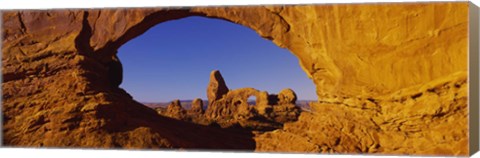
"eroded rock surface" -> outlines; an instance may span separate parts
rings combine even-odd
[[[203,101],[198,98],[192,101],[192,105],[190,109],[184,110],[179,100],[175,100],[166,108],[156,108],[157,112],[161,115],[185,121],[190,121],[197,124],[208,125],[214,125],[223,128],[241,128],[261,132],[277,129],[283,127],[283,123],[296,121],[301,112],[301,109],[295,105],[296,95],[294,91],[290,89],[285,89],[281,91],[279,95],[273,94],[269,94],[265,91],[260,91],[253,88],[241,88],[239,89],[230,90],[226,89],[227,93],[223,94],[220,98],[216,99],[209,103],[209,105],[205,111],[203,109]],[[216,84],[219,82],[218,78],[220,78],[222,83],[222,87],[227,87],[225,82],[219,71],[215,70],[211,73],[216,79],[210,80],[207,89],[211,90],[212,84]],[[255,104],[251,104],[248,99],[252,96],[256,96]],[[273,97],[280,102],[269,102]]]
[[[466,155],[468,151],[467,128],[467,79],[468,2],[451,2],[447,3],[395,3],[301,6],[201,7],[197,8],[54,10],[2,11],[2,83],[3,143],[8,146],[23,146],[127,148],[197,148],[254,149],[262,151],[355,152],[382,153]],[[164,117],[136,102],[123,90],[115,86],[120,82],[110,65],[119,47],[156,24],[193,15],[224,19],[253,29],[262,37],[269,39],[279,46],[290,50],[299,60],[299,64],[316,85],[319,103],[312,105],[313,112],[302,113],[298,121],[286,124],[283,129],[265,133],[256,137],[215,128],[211,128]],[[208,101],[220,99],[223,92],[210,96]],[[267,96],[269,102],[275,102],[275,97]]]
[[[203,101],[199,98],[195,98],[192,102],[191,109],[188,110],[188,114],[189,113],[193,115],[203,115],[205,111],[203,108]]]
[[[223,127],[227,127],[238,124],[242,127],[262,131],[274,129],[282,127],[284,123],[294,121],[296,121],[301,112],[300,108],[291,103],[285,104],[268,104],[268,98],[269,94],[265,91],[260,91],[253,88],[241,88],[237,89],[231,90],[222,98],[210,104],[211,106],[207,108],[205,116],[210,119],[215,121]],[[251,96],[256,96],[255,105],[250,105],[247,99]]]
[[[207,96],[209,103],[209,104],[223,97],[229,90],[225,83],[225,82],[220,72],[221,71],[216,70],[214,71],[212,71],[210,75],[210,79],[209,84],[207,90]]]
[[[335,102],[321,102],[311,104],[312,112],[303,112],[297,122],[285,124],[283,129],[270,132],[256,138],[257,151],[274,151],[278,150],[296,152],[349,153],[374,153],[436,155],[447,155],[466,154],[465,147],[468,143],[467,114],[467,94],[466,73],[461,73],[450,76],[446,79],[435,80],[428,84],[404,89],[398,92],[387,95],[382,99],[371,99],[353,98],[339,99]]]
[[[182,106],[180,100],[177,100],[179,99],[173,101],[167,106],[166,110],[166,114],[167,116],[182,120],[185,120],[187,117],[187,112]]]
[[[283,90],[279,93],[277,99],[278,97],[278,104],[295,104],[295,103],[297,99],[297,97],[294,91],[290,89],[285,89]]]

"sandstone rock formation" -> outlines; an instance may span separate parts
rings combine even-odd
[[[281,128],[285,122],[289,122],[296,121],[300,114],[301,109],[295,105],[296,95],[291,89],[286,89],[281,91],[279,96],[272,94],[269,95],[266,91],[259,91],[253,88],[241,88],[228,91],[228,92],[210,103],[206,111],[203,110],[203,102],[200,98],[193,99],[191,108],[187,110],[183,109],[179,100],[175,100],[165,108],[156,108],[156,110],[160,115],[184,121],[189,121],[197,124],[206,125],[212,125],[224,128],[240,128],[248,130],[252,130],[261,132]],[[220,78],[222,87],[227,87],[226,84],[221,75],[216,69],[210,74],[216,78]],[[255,105],[249,105],[248,100],[251,95],[257,97]],[[271,104],[270,100],[275,97],[275,100],[281,100],[281,102],[273,102],[276,104]],[[219,80],[211,80],[210,85],[217,84]],[[207,92],[211,92],[211,86],[207,87]]]
[[[468,151],[467,98],[467,78],[468,2],[429,3],[395,3],[301,6],[200,7],[196,8],[57,10],[2,11],[2,83],[3,143],[8,146],[22,146],[126,148],[193,148],[254,149],[258,151],[357,152],[396,154],[419,154],[466,155]],[[262,37],[272,40],[278,46],[289,49],[299,60],[299,64],[316,85],[319,102],[312,105],[313,112],[303,112],[297,122],[285,124],[283,129],[265,133],[255,137],[237,133],[218,128],[211,128],[164,117],[136,102],[125,92],[118,87],[118,73],[112,73],[110,65],[119,47],[156,24],[189,16],[200,16],[223,19],[251,28]],[[226,91],[209,96],[209,101],[219,99]]]
[[[208,125],[212,123],[213,122],[209,120],[204,117],[203,102],[200,98],[195,98],[192,102],[190,109],[185,109],[180,100],[177,99],[172,101],[167,107],[158,107],[154,108],[157,112],[160,115],[171,118],[179,120],[193,123],[201,125]]]
[[[214,102],[220,98],[228,92],[229,90],[225,83],[225,82],[222,76],[218,70],[213,70],[210,75],[210,79],[207,90],[207,96],[209,103],[209,104]]]
[[[301,111],[299,107],[295,106],[296,94],[290,89],[282,90],[279,95],[270,95],[265,91],[260,91],[253,88],[241,88],[228,91],[224,94],[214,100],[209,101],[209,105],[205,113],[205,117],[210,120],[212,120],[224,127],[240,124],[240,126],[258,130],[272,129],[281,127],[283,123],[294,121],[297,119]],[[216,76],[213,78],[220,78],[223,87],[227,87],[226,84],[221,75],[216,69],[211,74],[211,79],[206,92],[211,92],[211,85],[215,85],[219,82],[216,79],[212,80],[212,76]],[[255,106],[250,106],[247,99],[251,96],[255,96]],[[270,100],[279,100],[274,102]]]
[[[185,120],[187,117],[187,112],[182,106],[180,100],[177,99],[173,101],[167,106],[166,111],[167,116],[178,119],[183,120]]]
[[[189,113],[192,115],[200,115],[204,114],[203,103],[203,101],[199,98],[195,98],[192,102],[191,109],[188,110],[188,114]]]
[[[297,97],[294,91],[290,89],[285,89],[281,91],[280,92],[278,95],[278,104],[295,104],[295,103],[297,99]]]
[[[377,153],[430,155],[434,154],[441,155],[460,154],[465,151],[465,145],[469,142],[466,127],[468,111],[461,110],[467,107],[467,88],[465,74],[461,73],[447,78],[433,81],[428,84],[407,88],[387,96],[383,100],[355,98],[349,98],[337,103],[320,102],[311,104],[313,112],[303,112],[297,122],[284,124],[284,129],[264,134],[256,138],[257,151],[274,151],[278,150],[296,152],[351,153]],[[324,131],[322,132],[311,132],[313,131]]]

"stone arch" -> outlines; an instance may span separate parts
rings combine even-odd
[[[201,8],[162,10],[163,9],[145,10],[115,10],[99,11],[95,10],[83,13],[88,22],[89,26],[84,28],[92,30],[86,32],[91,32],[89,41],[90,47],[83,50],[92,50],[94,57],[101,61],[106,66],[109,71],[108,81],[110,85],[117,85],[122,81],[122,77],[121,73],[111,73],[113,68],[115,72],[121,72],[121,66],[119,67],[119,62],[116,58],[117,49],[130,40],[144,33],[150,28],[154,26],[171,20],[175,20],[192,16],[198,16],[223,20],[244,26],[252,29],[262,37],[273,41],[277,46],[284,47],[275,42],[274,36],[277,36],[289,31],[290,27],[281,17],[262,7],[249,8],[241,7],[235,7],[230,10],[226,10],[218,8]],[[254,11],[265,16],[263,20],[244,20],[244,17],[233,13],[239,11],[246,12],[244,16],[257,16],[253,13],[248,13],[245,9]],[[109,27],[104,25],[97,25],[91,21],[105,20],[106,17],[126,18],[124,19],[117,19],[115,24]],[[124,27],[123,31],[117,31],[119,27]],[[137,18],[130,18],[134,15],[137,15]],[[123,15],[118,17],[115,15]]]
[[[468,151],[467,129],[468,119],[465,90],[461,89],[458,104],[447,100],[437,109],[454,109],[438,115],[431,115],[428,110],[420,111],[411,106],[401,108],[388,102],[402,101],[402,97],[421,92],[427,87],[446,82],[466,87],[468,50],[468,2],[353,5],[225,7],[191,8],[76,10],[56,10],[2,11],[2,87],[3,141],[4,145],[63,147],[67,146],[84,147],[184,148],[207,149],[253,149],[260,146],[259,151],[299,151],[298,146],[284,145],[293,142],[303,142],[313,151],[325,151],[323,147],[335,152],[356,152],[360,149],[370,152],[426,154],[438,153],[437,149],[451,149],[444,152],[466,155]],[[280,47],[287,48],[299,58],[300,64],[310,78],[315,82],[319,99],[327,103],[348,105],[366,101],[370,104],[382,104],[382,109],[392,109],[386,113],[378,113],[374,105],[371,112],[363,113],[353,106],[315,106],[317,111],[334,111],[323,115],[305,115],[299,126],[318,127],[296,135],[310,134],[318,129],[331,129],[333,124],[338,131],[330,131],[328,136],[314,144],[302,138],[288,139],[279,131],[277,136],[257,139],[257,146],[250,136],[236,137],[225,131],[206,128],[157,116],[156,112],[132,100],[127,93],[119,89],[112,89],[109,85],[107,62],[111,61],[117,47],[140,34],[150,27],[163,21],[176,19],[194,15],[222,18],[251,28],[263,37],[270,39]],[[350,146],[352,141],[342,141],[351,138],[369,138],[356,132],[342,133],[345,124],[356,125],[354,129],[379,129],[379,140],[394,138],[403,139],[409,128],[394,133],[389,128],[398,126],[394,122],[378,127],[385,118],[393,120],[405,120],[405,124],[411,124],[418,127],[423,131],[435,131],[439,129],[452,129],[439,132],[449,138],[461,134],[465,139],[443,143],[452,145],[423,148],[418,144],[434,144],[443,140],[439,138],[420,140],[409,137],[405,144],[391,143],[368,139],[364,142],[377,142],[384,150]],[[430,116],[438,121],[424,127],[417,118],[400,115],[394,117],[382,117],[399,114],[411,114],[412,110],[419,113],[414,116]],[[338,146],[319,146],[339,139],[343,138]],[[457,121],[446,124],[447,117],[454,116]],[[144,143],[129,139],[129,137],[143,139]],[[362,116],[380,116],[369,120]],[[280,141],[272,147],[267,142]],[[403,89],[407,89],[398,96],[395,92]],[[367,124],[356,124],[351,120],[360,121]],[[324,124],[325,120],[338,120]],[[420,20],[435,17],[432,21]],[[310,120],[315,126],[307,126]],[[426,107],[435,111],[437,107]],[[102,137],[106,141],[96,141]],[[432,133],[420,133],[427,136]],[[294,132],[299,130],[283,130]],[[443,105],[453,105],[448,108]]]
[[[263,37],[270,38],[274,24],[255,24],[253,19],[248,23],[240,22],[243,16],[257,17],[259,12],[255,12],[238,15],[237,11],[220,8],[212,8],[205,10],[192,8],[188,9],[171,8],[167,9],[130,9],[80,10],[12,11],[2,12],[2,32],[3,40],[2,46],[3,74],[4,78],[2,86],[4,108],[4,126],[7,130],[4,134],[4,144],[13,145],[33,146],[41,144],[45,146],[105,147],[166,148],[223,149],[233,149],[254,150],[255,143],[250,134],[237,136],[221,129],[214,129],[159,116],[156,112],[133,100],[128,93],[116,87],[122,81],[118,78],[121,65],[115,58],[116,49],[121,45],[141,34],[151,27],[162,22],[196,15],[215,18],[222,18],[237,23],[249,25]],[[266,16],[280,21],[280,16],[269,13],[263,6],[259,11]],[[48,130],[69,132],[55,132],[47,137],[39,137]],[[128,137],[137,137],[143,139],[146,143],[136,141]],[[41,98],[30,103],[25,97]],[[30,119],[27,121],[14,120],[16,116]],[[20,135],[27,128],[34,129]],[[26,106],[21,110],[15,110],[19,106]],[[191,135],[194,130],[200,137]],[[106,138],[101,143],[96,138]],[[87,133],[82,130],[89,129],[93,132]],[[39,114],[32,117],[32,113]],[[227,139],[232,136],[236,139]],[[74,139],[80,137],[86,139]],[[203,140],[209,140],[207,144]]]
[[[246,88],[241,88],[228,91],[223,97],[209,104],[210,107],[206,110],[206,116],[210,118],[215,119],[222,118],[237,114],[239,110],[246,112],[250,108],[248,104],[248,98],[252,96],[256,97],[255,106],[251,106],[254,108],[260,107],[260,106],[268,104],[268,97],[267,99],[268,93],[265,91],[260,91],[253,88],[248,87]],[[225,113],[226,110],[229,113]]]
[[[410,36],[403,36],[408,28],[407,24],[399,24],[399,28],[392,37],[390,25],[374,25],[380,22],[395,24],[399,21],[408,20],[408,16],[398,15],[397,19],[386,18],[378,15],[386,15],[390,12],[380,9],[388,4],[374,6],[352,5],[285,6],[256,6],[177,8],[139,8],[72,10],[50,10],[46,11],[32,10],[27,12],[3,11],[3,43],[2,52],[10,52],[1,58],[13,59],[3,72],[5,81],[12,81],[41,70],[40,64],[24,67],[19,72],[16,66],[23,61],[42,59],[60,54],[75,57],[74,63],[86,65],[94,75],[85,78],[98,84],[105,84],[105,64],[109,62],[119,46],[141,34],[156,24],[189,16],[200,16],[227,20],[253,29],[261,36],[271,40],[280,47],[289,49],[299,60],[300,65],[307,75],[315,83],[319,100],[326,97],[349,96],[367,97],[390,93],[405,87],[421,84],[452,73],[466,70],[466,45],[464,41],[466,35],[458,36],[454,45],[448,40],[452,32],[466,33],[466,19],[453,19],[468,14],[465,3],[438,3],[431,6],[446,6],[456,8],[462,11],[451,13],[456,16],[439,16],[438,22],[455,21],[439,27],[429,23]],[[423,10],[417,18],[426,18],[440,14],[430,10],[424,10],[430,5],[424,4],[420,5],[404,4],[405,5],[388,6],[399,12],[418,12],[418,9]],[[439,50],[448,55],[438,56],[426,63],[421,63],[424,59],[407,54],[416,52],[416,47],[402,47],[400,52],[393,49],[405,43],[426,47],[422,54],[439,54],[433,50]],[[382,68],[391,66],[392,61],[378,62],[370,65],[364,61],[377,61],[387,57],[377,54],[381,52],[389,52],[395,56],[405,57],[387,72]],[[366,17],[362,19],[343,17],[343,23],[362,23],[361,29],[341,25],[337,19],[340,14],[351,15],[365,12]],[[444,61],[451,56],[462,59],[454,63],[441,65],[435,73],[423,73],[421,72],[437,66],[434,61]],[[455,28],[450,32],[433,36],[427,33],[433,30],[445,30],[449,28]],[[407,71],[401,67],[414,67]],[[419,41],[410,39],[425,39]],[[420,75],[414,78],[406,77]]]
[[[163,22],[179,19],[191,16],[199,16],[211,18],[221,19],[248,27],[257,32],[260,36],[271,40],[280,47],[285,48],[285,46],[277,43],[274,37],[289,31],[290,27],[280,16],[273,13],[266,8],[262,7],[232,7],[227,10],[224,8],[201,8],[179,9],[141,9],[107,10],[94,10],[84,13],[88,21],[91,31],[84,32],[92,32],[90,36],[89,43],[92,51],[101,58],[113,55],[118,48],[123,44],[140,35],[152,27]],[[113,18],[112,22],[105,25],[96,25],[94,21],[99,21],[108,19]],[[265,16],[260,19],[256,19],[246,20],[245,16],[258,18],[259,14]],[[115,28],[124,28],[120,30]],[[236,13],[241,11],[241,14]]]
[[[238,99],[242,100],[243,103],[247,103],[249,98],[253,96],[254,98],[255,96],[255,104],[257,105],[264,104],[268,104],[268,101],[266,96],[264,95],[268,93],[264,91],[260,91],[256,89],[248,87],[249,88],[242,88],[231,90],[222,98],[225,100],[229,100]]]
[[[247,99],[247,100],[249,104],[249,105],[253,106],[257,105],[256,104],[257,99],[256,96],[252,95],[254,96],[249,96]]]

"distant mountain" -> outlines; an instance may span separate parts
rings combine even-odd
[[[161,107],[165,108],[171,103],[169,102],[142,102],[142,104],[147,105],[145,106],[155,109],[153,108],[157,108]],[[182,107],[186,109],[190,109],[191,105],[193,100],[180,100]],[[208,105],[208,101],[204,100],[203,102],[204,108],[205,110],[207,105]]]
[[[146,106],[154,109],[160,107],[165,108],[171,103],[169,102],[142,102],[142,104],[146,105]],[[310,109],[309,103],[311,102],[315,102],[315,100],[297,100],[295,104],[304,110],[305,110],[309,111]],[[186,109],[190,109],[192,101],[193,100],[180,100],[182,107]],[[206,109],[207,108],[208,102],[209,101],[205,100],[203,101],[204,109]],[[255,105],[255,101],[253,100],[248,101],[249,104]]]
[[[299,106],[302,110],[309,111],[311,110],[309,104],[311,102],[316,102],[316,100],[297,100],[296,102],[296,106]]]

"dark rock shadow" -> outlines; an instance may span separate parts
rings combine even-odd
[[[140,128],[148,128],[151,135],[159,135],[160,137],[143,136],[151,140],[147,140],[154,142],[167,141],[172,145],[167,148],[203,150],[230,150],[255,151],[256,144],[253,138],[254,136],[250,130],[235,128],[227,128],[227,129],[210,126],[201,125],[162,116],[158,115],[156,111],[128,97],[124,91],[116,91],[117,96],[112,95],[109,99],[116,103],[98,107],[96,115],[99,119],[103,119],[107,121],[100,129],[108,133],[115,133],[120,135],[135,131]],[[145,149],[156,148],[149,145],[138,146],[139,149]],[[122,148],[126,142],[117,142],[116,146]]]

